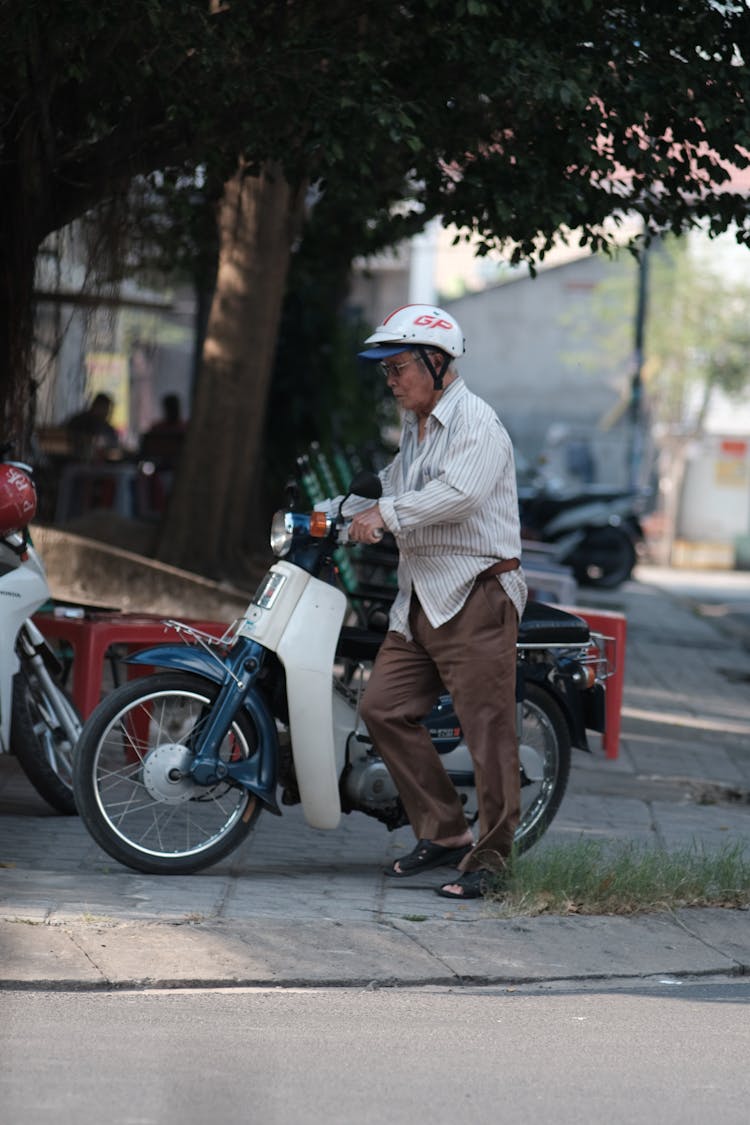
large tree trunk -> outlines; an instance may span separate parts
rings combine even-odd
[[[32,424],[31,409],[33,386],[29,371],[33,318],[33,289],[36,246],[19,245],[17,240],[0,238],[0,352],[0,439],[14,442],[16,456],[28,456],[28,440]]]
[[[242,163],[234,177],[227,182],[218,211],[220,247],[216,288],[209,319],[190,425],[178,475],[156,553],[161,560],[212,577],[242,576],[248,549],[253,540],[254,489],[259,466],[265,410],[291,248],[302,213],[304,193],[292,190],[279,169],[267,166],[259,177],[248,176]]]
[[[0,170],[0,439],[14,441],[16,456],[26,456],[33,421],[32,412],[33,386],[31,370],[34,308],[34,286],[36,259],[50,205],[38,119],[33,106],[24,101],[15,114],[21,123],[16,132],[5,136],[3,147],[3,166]]]

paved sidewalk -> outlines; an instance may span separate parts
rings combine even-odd
[[[498,919],[485,902],[451,904],[433,893],[444,872],[399,882],[382,876],[384,864],[413,845],[408,829],[391,835],[377,822],[355,813],[329,834],[307,828],[298,808],[285,809],[283,819],[262,816],[256,832],[237,853],[199,876],[150,878],[118,866],[90,840],[79,820],[53,815],[24,780],[13,758],[0,755],[0,987],[94,988],[159,986],[456,984],[750,972],[750,914],[746,911],[690,910],[632,918],[584,917]],[[650,842],[673,849],[694,843],[710,848],[750,837],[750,574],[694,575],[641,566],[637,580],[610,594],[587,592],[580,604],[624,611],[629,619],[622,743],[618,760],[575,752],[570,788],[551,830],[538,846],[579,837]]]

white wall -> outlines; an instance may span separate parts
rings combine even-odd
[[[607,259],[587,257],[539,273],[535,279],[524,277],[443,304],[460,322],[467,339],[467,352],[460,365],[468,384],[494,406],[521,451],[532,460],[547,444],[552,426],[572,437],[590,436],[628,391],[631,374],[628,355],[610,355],[604,347],[604,328],[591,320],[590,299],[597,286],[615,271],[631,274],[635,288],[635,267],[629,262],[612,262]],[[597,480],[608,481],[621,475],[622,435],[600,429],[593,435],[598,465]],[[594,370],[584,360],[583,352],[596,355]]]
[[[750,531],[750,438],[710,434],[693,447],[686,465],[677,524],[677,536],[687,540],[713,542],[729,542]]]

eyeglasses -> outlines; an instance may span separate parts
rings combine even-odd
[[[386,378],[391,377],[398,378],[401,369],[409,366],[418,360],[413,356],[408,359],[400,363],[381,361],[378,365],[381,372]]]

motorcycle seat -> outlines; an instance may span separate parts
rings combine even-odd
[[[582,618],[574,614],[542,602],[530,600],[527,604],[519,626],[518,645],[533,644],[539,645],[567,644],[578,645],[587,644],[591,638],[588,623]]]
[[[590,631],[587,622],[579,616],[541,602],[529,600],[520,623],[518,644],[553,645],[586,645],[590,639]],[[341,631],[336,652],[337,658],[343,660],[372,662],[384,638],[385,633],[353,626],[344,626]]]

